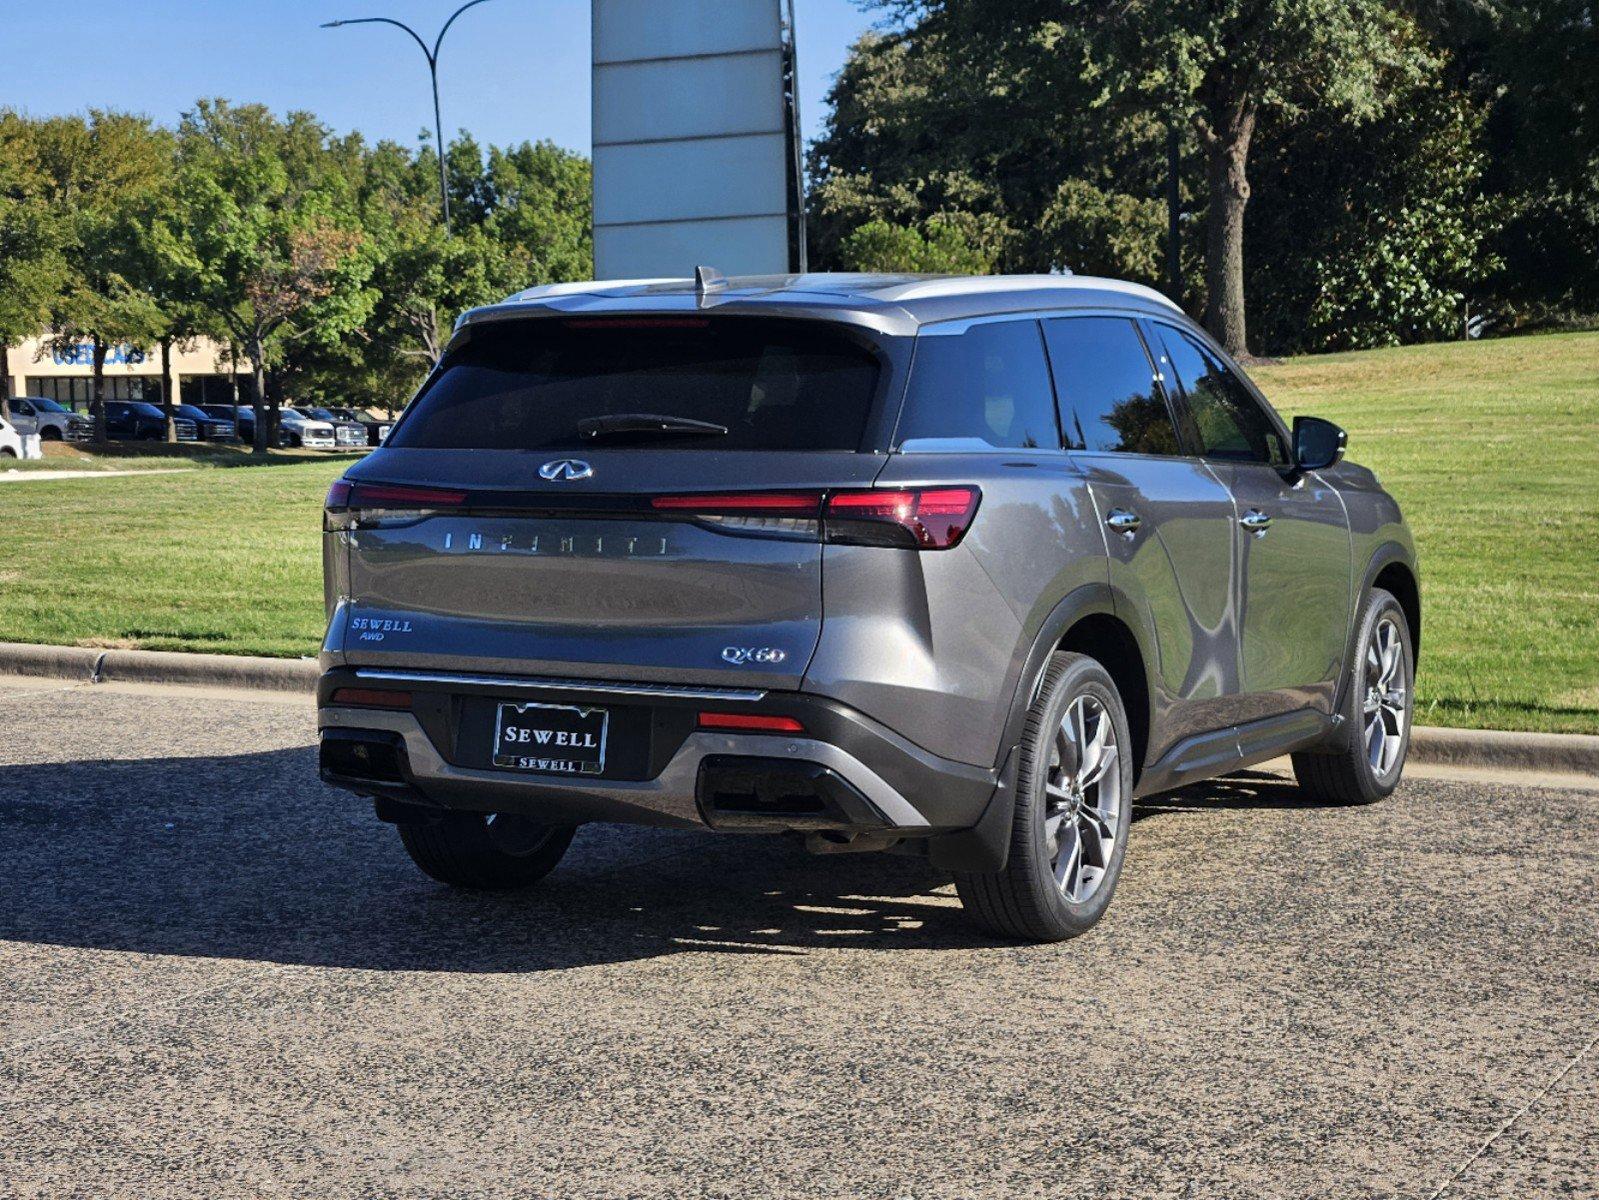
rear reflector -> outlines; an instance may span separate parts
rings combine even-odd
[[[392,709],[410,709],[413,695],[409,692],[373,689],[349,688],[339,688],[334,691],[331,698],[331,704]]]
[[[781,733],[804,733],[804,727],[800,721],[791,717],[766,714],[699,712],[697,724],[700,729],[723,731]]]
[[[828,541],[850,544],[891,545],[930,550],[947,549],[958,544],[971,524],[980,502],[980,490],[973,486],[927,489],[875,489],[839,492],[829,497],[826,508]]]
[[[748,492],[662,496],[652,497],[651,504],[655,510],[710,514],[736,514],[744,516],[773,515],[796,517],[815,516],[820,512],[822,498],[820,493],[770,493]]]

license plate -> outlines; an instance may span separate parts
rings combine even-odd
[[[497,768],[549,774],[598,775],[604,771],[608,717],[608,711],[599,708],[540,704],[499,703],[497,711],[493,763]]]

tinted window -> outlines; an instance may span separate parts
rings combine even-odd
[[[31,407],[41,412],[58,413],[64,413],[69,411],[50,399],[45,398],[31,399]]]
[[[900,445],[919,439],[955,439],[980,442],[998,448],[1060,448],[1047,362],[1036,321],[1026,320],[976,324],[958,334],[924,333],[918,337],[911,376],[898,429]]]
[[[1181,451],[1167,404],[1154,381],[1154,371],[1133,321],[1124,318],[1086,317],[1045,321],[1045,332],[1061,410],[1061,421],[1069,445],[1087,450],[1177,456]]]
[[[1202,455],[1213,458],[1267,463],[1278,466],[1289,465],[1287,450],[1280,432],[1241,382],[1217,357],[1189,336],[1166,326],[1159,330],[1184,394],[1192,431]]]
[[[879,366],[873,354],[835,331],[797,322],[689,317],[640,321],[587,319],[508,323],[479,330],[421,393],[386,445],[403,448],[573,449],[596,445],[646,445],[653,449],[782,450],[858,450],[876,387]],[[655,414],[723,425],[728,433],[655,435],[609,432],[598,440],[581,435],[579,421],[628,414]]]

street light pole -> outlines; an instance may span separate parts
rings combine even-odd
[[[445,35],[461,13],[487,0],[468,0],[446,20],[430,48],[425,40],[410,26],[396,19],[384,17],[342,19],[323,23],[322,28],[329,28],[368,23],[378,23],[396,26],[411,36],[422,50],[429,66],[435,117],[436,148],[439,164],[439,179],[442,221],[446,236],[450,233],[450,212],[446,158],[446,145],[443,137],[438,78],[438,55]]]

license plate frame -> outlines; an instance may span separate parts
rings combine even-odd
[[[495,768],[519,773],[571,777],[592,777],[604,775],[610,716],[610,710],[596,706],[514,701],[497,701],[490,761]],[[530,714],[536,722],[542,713],[544,724],[525,723]],[[561,735],[566,735],[571,739],[561,743]],[[541,742],[540,733],[550,735]],[[508,714],[514,722],[507,726]],[[507,736],[508,727],[514,734]]]

